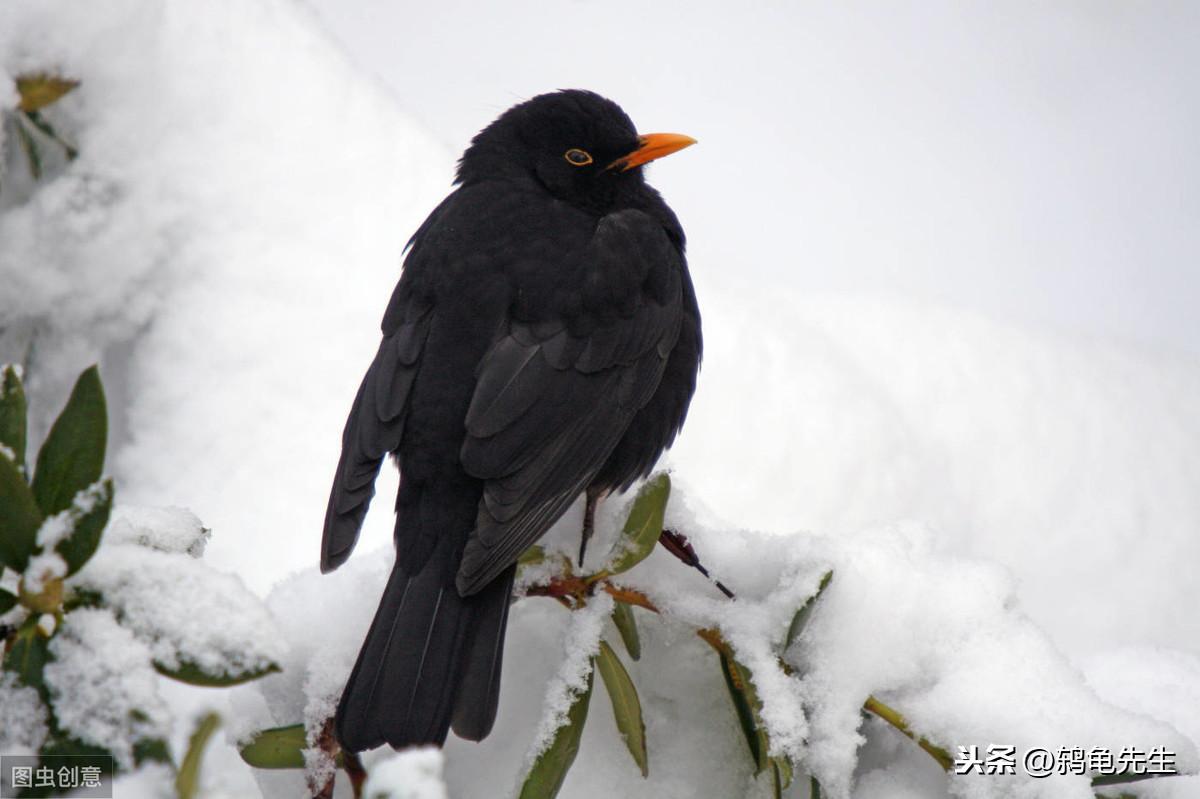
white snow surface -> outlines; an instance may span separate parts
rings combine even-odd
[[[238,677],[260,672],[282,660],[287,645],[260,599],[252,593],[238,576],[219,572],[204,562],[185,553],[161,551],[139,543],[105,542],[80,572],[68,582],[72,588],[101,593],[105,606],[115,611],[122,624],[150,649],[155,662],[172,671],[188,663],[206,674]],[[195,517],[185,513],[168,531],[187,524]]]
[[[160,677],[152,666],[150,649],[116,620],[109,610],[84,608],[70,613],[48,645],[53,660],[45,666],[44,676],[56,717],[63,728],[81,741],[103,747],[113,753],[120,767],[127,770],[133,768],[133,748],[139,741],[169,737],[171,727],[170,712],[157,691]]]
[[[869,692],[905,713],[914,728],[950,748],[960,745],[1174,747],[1181,767],[1198,768],[1200,619],[1200,586],[1182,565],[1200,561],[1200,363],[937,308],[863,298],[798,296],[737,281],[736,266],[694,250],[690,257],[705,320],[706,360],[688,424],[669,460],[675,486],[667,521],[689,535],[707,566],[739,595],[732,603],[661,550],[620,580],[651,595],[667,617],[635,609],[644,642],[641,661],[630,661],[606,622],[605,631],[638,686],[646,716],[651,779],[643,780],[619,738],[598,680],[582,745],[562,796],[769,796],[765,777],[756,780],[713,651],[692,633],[696,625],[718,628],[755,675],[775,751],[793,754],[837,797],[1090,796],[1083,780],[947,779],[916,746],[879,721],[863,723],[859,709]],[[226,730],[235,741],[262,727],[304,722],[312,734],[335,705],[388,574],[394,470],[388,466],[356,557],[331,576],[315,572],[321,522],[345,413],[377,343],[377,323],[396,278],[404,242],[449,187],[453,159],[327,41],[306,10],[286,0],[117,0],[93,11],[62,0],[12,0],[0,6],[0,109],[16,106],[9,76],[48,68],[83,81],[46,115],[81,152],[35,185],[7,175],[0,201],[0,358],[25,364],[33,418],[32,452],[80,369],[99,358],[112,416],[110,456],[120,502],[184,505],[195,512],[116,512],[110,542],[80,574],[119,600],[125,631],[107,610],[76,610],[52,644],[59,659],[46,672],[74,730],[127,754],[134,733],[118,704],[149,701],[156,734],[169,723],[149,662],[168,648],[164,625],[228,621],[228,638],[204,638],[206,656],[253,637],[246,664],[278,659],[284,672],[230,692]],[[525,598],[511,612],[498,726],[481,745],[451,739],[444,750],[446,796],[494,796],[514,786],[595,645],[598,617],[570,613],[549,599]],[[205,559],[268,597],[272,620],[254,611],[241,581],[226,578],[191,618],[186,611],[204,535],[198,516],[214,531]],[[800,642],[786,655],[801,676],[786,676],[776,660],[788,621],[828,568],[836,574]],[[263,796],[300,795],[300,774],[255,772]],[[602,505],[595,563],[621,521],[622,500]],[[548,551],[576,549],[578,507],[549,536]],[[1184,796],[1194,777],[1137,785],[1141,796]],[[122,696],[95,696],[95,668],[117,678]],[[154,795],[154,776],[129,781],[129,797]],[[167,695],[176,705],[222,702]],[[214,761],[238,766],[226,747]]]
[[[538,756],[551,746],[557,731],[567,720],[571,706],[586,689],[589,675],[593,670],[593,658],[599,650],[599,644],[606,620],[613,610],[613,599],[605,594],[599,594],[587,606],[573,613],[563,639],[561,661],[557,674],[548,682],[539,725],[526,756],[526,769],[532,767]]]
[[[219,568],[239,568],[260,591],[280,576],[308,564],[328,489],[324,464],[337,459],[343,408],[352,400],[362,368],[377,347],[378,321],[398,274],[402,246],[449,183],[454,158],[405,118],[369,78],[357,72],[291,0],[188,2],[184,0],[119,0],[86,14],[71,2],[16,1],[0,6],[0,67],[9,74],[48,69],[78,78],[83,85],[45,112],[63,136],[78,144],[80,158],[0,216],[0,358],[26,364],[35,432],[45,430],[81,368],[100,358],[115,423],[110,450],[123,503],[186,505],[215,530],[239,531],[216,539],[206,557]],[[16,102],[6,83],[4,108]]]
[[[24,573],[24,587],[30,594],[38,594],[42,592],[47,581],[65,576],[67,569],[67,564],[57,552],[51,551],[34,555],[30,558]]]
[[[1176,720],[1151,704],[1126,700],[1121,706],[1104,700],[1021,609],[1010,574],[992,563],[935,548],[937,536],[915,522],[881,527],[846,536],[772,535],[703,525],[692,511],[687,493],[674,492],[666,524],[687,532],[701,557],[739,597],[732,602],[660,549],[619,581],[648,595],[664,613],[663,619],[636,609],[645,652],[637,663],[626,658],[612,625],[599,626],[612,604],[597,600],[584,611],[569,612],[546,598],[521,599],[512,611],[497,731],[480,745],[450,741],[445,749],[450,795],[491,796],[497,785],[517,785],[527,766],[522,754],[537,752],[567,709],[601,633],[620,651],[641,694],[649,745],[651,779],[643,780],[623,747],[597,682],[581,751],[563,789],[564,796],[687,796],[703,784],[716,795],[769,796],[766,779],[755,780],[714,653],[693,634],[699,627],[718,628],[753,673],[775,752],[789,754],[820,779],[829,797],[856,796],[855,779],[882,785],[911,773],[923,795],[966,797],[1091,797],[1092,790],[1084,777],[945,779],[936,766],[892,728],[862,723],[862,703],[872,694],[905,713],[913,729],[954,752],[958,746],[1010,743],[1022,751],[1035,747],[1167,747],[1182,771],[1200,768],[1195,742],[1170,723]],[[361,636],[374,609],[369,600],[385,583],[388,554],[384,551],[353,560],[331,580],[312,570],[287,581],[269,600],[286,631],[300,631],[311,642],[314,628],[341,650],[349,627]],[[238,690],[265,695],[272,710],[268,726],[303,720],[312,727],[314,702],[330,712],[337,695],[298,695],[295,681],[330,671],[329,658],[310,643],[312,665],[297,661],[295,648],[285,672]],[[786,675],[778,663],[789,622],[828,569],[835,574],[802,635],[786,654],[798,676]],[[322,691],[341,683],[350,669],[356,636],[333,674],[325,674]],[[1200,682],[1182,670],[1170,695],[1185,701]],[[553,547],[577,535],[577,518],[558,524],[548,544]],[[601,516],[601,538],[611,538],[619,512]]]
[[[212,533],[196,515],[186,508],[172,507],[154,507],[119,505],[114,510],[104,534],[106,544],[133,544],[173,553],[185,553],[197,558],[202,557]]]
[[[368,799],[447,799],[448,795],[442,778],[443,754],[435,748],[426,747],[399,752],[376,764],[372,769],[364,786],[364,796]]]
[[[5,722],[0,727],[0,750],[8,755],[28,755],[36,753],[48,735],[47,714],[36,689],[23,685],[14,674],[7,671],[0,671],[0,718]]]

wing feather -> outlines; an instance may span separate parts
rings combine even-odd
[[[512,564],[524,549],[538,539],[589,485],[623,435],[634,415],[653,397],[680,329],[683,314],[682,257],[659,225],[640,212],[622,212],[596,228],[583,283],[592,294],[584,296],[581,306],[591,315],[575,324],[561,318],[544,322],[511,321],[479,365],[476,388],[466,420],[466,436],[460,456],[467,473],[485,481],[475,528],[468,540],[456,580],[461,594],[474,594]]]
[[[336,568],[347,559],[357,540],[360,528],[374,493],[374,482],[385,455],[396,450],[400,445],[409,398],[432,316],[429,306],[412,303],[400,312],[410,317],[390,331],[386,330],[377,353],[358,390],[344,429],[342,450],[328,504],[323,534],[321,568],[326,572]]]

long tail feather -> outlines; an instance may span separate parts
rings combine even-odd
[[[478,740],[490,731],[497,707],[505,625],[513,574],[511,570],[480,593],[464,598],[457,593],[448,559],[455,554],[449,547],[438,547],[417,574],[407,574],[398,566],[394,567],[376,614],[340,702],[336,722],[337,736],[345,748],[357,752],[387,743],[396,748],[426,744],[442,745],[452,724],[461,736]]]

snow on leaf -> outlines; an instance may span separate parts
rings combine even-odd
[[[95,552],[108,521],[113,495],[113,485],[111,479],[105,479],[92,484],[76,493],[71,502],[70,506],[45,520],[37,532],[37,542],[40,548],[48,552],[53,550],[64,559],[67,575],[77,572]]]
[[[106,534],[106,541],[111,544],[122,544],[131,543],[167,552],[185,553],[195,557],[201,557],[212,533],[193,512],[184,508],[172,507],[148,507],[121,505],[114,509],[112,519]]]
[[[285,647],[265,606],[234,576],[217,572],[200,561],[185,555],[126,544],[103,546],[84,569],[68,582],[72,588],[99,594],[103,602],[137,638],[150,647],[155,665],[167,673],[207,677],[207,684],[232,684],[277,668]]]
[[[557,675],[547,686],[541,719],[527,755],[527,763],[532,764],[552,743],[556,730],[564,724],[577,696],[589,686],[593,667],[592,657],[598,652],[605,619],[612,611],[613,600],[608,594],[599,594],[583,609],[572,613],[563,647],[564,656]]]
[[[5,670],[0,672],[0,719],[4,720],[0,727],[0,752],[10,755],[31,754],[38,750],[48,735],[47,712],[36,689],[22,683],[14,673]]]
[[[581,691],[574,696],[566,712],[564,721],[555,731],[550,741],[533,762],[522,784],[518,799],[554,799],[558,794],[577,755],[587,718],[594,685],[594,669],[589,669]]]
[[[35,555],[30,559],[25,571],[22,589],[22,594],[36,595],[42,593],[48,583],[53,580],[60,579],[67,574],[67,564],[56,552],[49,552]],[[53,611],[52,608],[36,608],[45,612]]]
[[[44,674],[55,716],[63,730],[83,743],[102,747],[112,752],[122,768],[133,768],[135,747],[141,742],[165,738],[170,735],[170,716],[157,690],[158,674],[152,669],[150,648],[117,622],[109,610],[84,608],[69,614],[58,633],[48,643],[52,660],[45,666]]]

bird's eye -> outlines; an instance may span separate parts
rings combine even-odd
[[[593,159],[590,154],[583,150],[575,148],[571,148],[565,152],[564,157],[568,162],[575,166],[581,166],[593,163]]]

